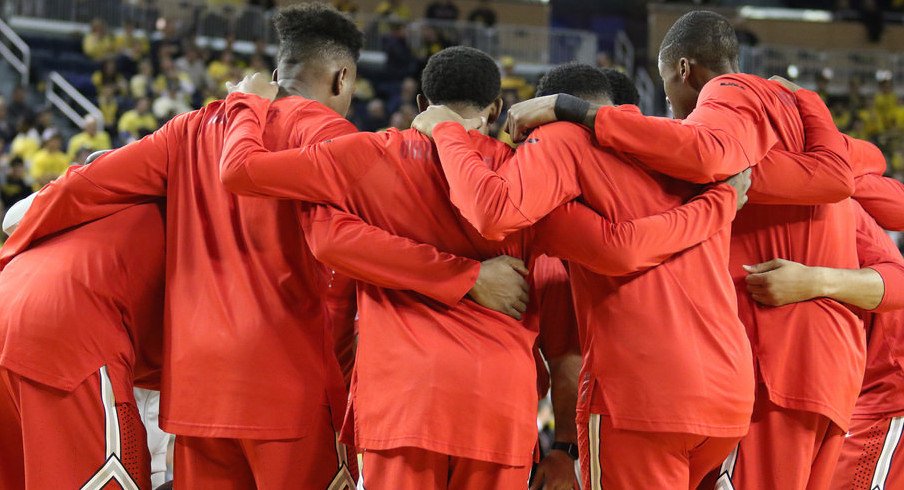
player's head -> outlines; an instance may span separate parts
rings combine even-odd
[[[538,83],[536,91],[536,97],[561,93],[568,94],[597,104],[612,105],[610,82],[600,69],[587,64],[574,62],[557,66],[545,74]]]
[[[638,105],[640,98],[637,89],[633,80],[624,73],[616,69],[610,68],[602,68],[602,72],[609,82],[610,86],[610,91],[612,98],[612,103],[616,105],[623,105],[625,104]]]
[[[446,105],[464,117],[484,116],[490,124],[499,117],[502,108],[500,71],[494,60],[484,52],[470,47],[457,46],[445,49],[431,56],[422,74],[422,95],[418,94],[418,104],[421,111],[425,110],[428,105]]]
[[[85,158],[84,164],[86,165],[91,163],[105,154],[114,151],[112,150],[100,150],[92,153]]]
[[[735,32],[729,20],[713,11],[691,11],[677,20],[666,34],[660,47],[658,64],[666,95],[671,103],[675,117],[684,118],[692,111],[703,85],[718,75],[738,71],[739,46]]]
[[[356,65],[363,43],[363,35],[351,19],[330,6],[317,3],[290,6],[282,9],[274,17],[274,25],[280,42],[274,79],[279,82],[300,82],[311,96],[343,115],[347,112],[351,102],[357,72]]]

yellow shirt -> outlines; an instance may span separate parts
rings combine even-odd
[[[89,57],[94,60],[99,60],[108,56],[115,54],[116,48],[115,39],[110,35],[100,36],[100,37],[92,33],[85,34],[83,41],[83,52]]]
[[[399,20],[407,21],[411,19],[411,9],[406,5],[400,5],[394,8],[392,6],[389,1],[383,1],[376,7],[375,11],[378,15],[385,16],[393,16]]]
[[[112,145],[109,135],[104,131],[98,131],[93,137],[87,133],[83,132],[77,134],[70,139],[68,149],[68,153],[70,158],[74,157],[81,148],[87,148],[93,151],[110,149]]]
[[[218,85],[230,79],[233,67],[230,65],[218,60],[214,60],[208,66],[207,73],[211,80]]]
[[[119,132],[127,132],[136,137],[142,129],[150,131],[156,130],[158,126],[157,121],[153,115],[149,112],[141,116],[137,111],[133,109],[125,112],[120,119],[118,125]]]
[[[98,98],[98,106],[103,116],[105,121],[115,121],[118,113],[118,103],[116,97],[112,97],[108,99]]]
[[[149,53],[149,42],[147,38],[143,36],[133,35],[130,37],[126,37],[125,33],[120,33],[115,40],[115,46],[118,51],[129,49],[136,55],[143,55]]]
[[[65,173],[71,163],[71,159],[64,153],[60,151],[53,152],[43,149],[36,153],[31,163],[30,174],[37,184],[43,184]]]
[[[12,155],[20,157],[25,160],[30,160],[40,149],[41,145],[38,139],[30,137],[26,134],[19,134],[11,141],[10,151]]]

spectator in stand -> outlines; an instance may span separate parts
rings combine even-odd
[[[45,107],[38,111],[35,117],[35,131],[40,135],[44,135],[43,134],[49,130],[55,130],[53,114],[52,110],[48,107]],[[42,142],[45,137],[42,136]]]
[[[501,88],[503,92],[510,91],[514,91],[517,95],[518,101],[522,101],[532,97],[534,89],[527,81],[524,77],[520,76],[515,73],[515,60],[509,56],[503,56],[500,60],[502,71]]]
[[[267,64],[265,59],[260,54],[254,53],[249,59],[248,65],[243,72],[242,77],[247,76],[258,72],[263,73],[272,73],[273,67]]]
[[[354,14],[358,12],[359,8],[357,4],[354,0],[335,0],[333,3],[334,6],[338,11],[350,14]]]
[[[423,25],[421,33],[421,48],[419,54],[420,67],[419,71],[421,71],[430,57],[435,54],[451,45],[440,30],[430,25]]]
[[[176,69],[186,74],[195,88],[200,89],[206,86],[207,80],[207,68],[200,49],[193,45],[189,45],[186,49],[184,55],[175,61]]]
[[[231,50],[227,49],[221,53],[219,58],[210,62],[207,69],[208,84],[212,87],[217,87],[225,84],[225,82],[234,80],[233,74],[236,67],[235,56]]]
[[[401,86],[399,91],[389,97],[386,104],[388,112],[395,113],[401,106],[406,105],[416,106],[417,102],[416,98],[419,91],[418,81],[411,77],[407,77],[402,80]]]
[[[97,103],[105,122],[104,130],[109,134],[115,134],[115,124],[118,118],[119,112],[119,99],[116,94],[114,87],[111,85],[106,85],[102,87],[97,99]]]
[[[389,127],[395,128],[401,130],[409,129],[413,120],[406,117],[406,115],[401,112],[394,112],[390,118]]]
[[[165,91],[170,91],[172,96],[178,96],[186,103],[191,100],[191,95],[195,92],[195,87],[187,73],[178,69],[170,57],[163,57],[160,61],[160,73],[154,81],[154,93],[161,94]]]
[[[192,109],[187,103],[186,95],[182,91],[177,81],[169,80],[168,84],[152,104],[152,112],[159,121],[165,122],[182,113],[188,112]]]
[[[158,124],[156,119],[150,111],[150,100],[144,97],[137,100],[134,109],[125,112],[120,119],[118,125],[118,130],[124,140],[132,140],[137,139],[142,132],[152,132],[158,128]]]
[[[406,27],[404,23],[394,22],[390,26],[390,31],[383,39],[382,45],[386,56],[386,68],[387,76],[393,80],[399,80],[404,78],[413,74],[416,69],[416,60],[408,41]]]
[[[0,147],[0,153],[4,152],[5,150],[6,143],[11,141],[16,135],[14,122],[9,116],[7,104],[5,98],[0,97],[0,139],[4,143]]]
[[[34,115],[21,119],[17,127],[17,133],[10,144],[10,154],[19,157],[28,162],[30,162],[32,158],[41,148],[41,136],[35,127]]]
[[[37,190],[46,184],[63,174],[68,168],[71,162],[71,158],[67,154],[62,151],[63,143],[62,137],[58,132],[54,132],[48,135],[41,150],[36,153],[32,159],[30,173],[34,185],[32,189]],[[73,157],[79,148],[72,152]]]
[[[16,85],[13,90],[7,108],[8,115],[10,122],[14,127],[18,125],[21,120],[34,117],[34,113],[28,102],[28,96],[27,87],[20,85]]]
[[[427,8],[425,17],[429,19],[453,21],[458,19],[460,11],[458,7],[453,0],[437,0],[430,4]]]
[[[888,76],[879,81],[879,91],[874,95],[873,108],[882,124],[886,128],[891,128],[896,126],[899,108],[898,97],[894,90],[893,82],[889,73]]]
[[[161,59],[166,58],[175,59],[181,57],[183,53],[183,38],[178,32],[174,21],[167,19],[159,23],[161,32],[160,39],[155,42],[152,51],[156,61],[159,63]],[[194,43],[187,43],[193,46]]]
[[[129,60],[134,64],[148,55],[150,50],[150,44],[148,38],[143,34],[136,31],[134,22],[126,20],[123,24],[123,31],[115,37],[115,44],[117,52],[121,57]]]
[[[472,10],[466,19],[470,22],[480,23],[487,27],[494,27],[497,21],[497,14],[495,10],[490,7],[491,0],[480,0],[479,6]]]
[[[92,82],[99,94],[103,86],[113,86],[115,90],[115,94],[119,96],[127,94],[128,84],[125,78],[121,73],[114,59],[110,58],[103,61],[99,70],[94,72],[92,76]]]
[[[9,209],[12,205],[30,195],[32,190],[26,180],[26,175],[24,161],[19,157],[13,157],[9,162],[0,192],[0,201],[5,209]]]
[[[68,149],[69,160],[73,159],[78,151],[82,148],[87,148],[93,151],[112,149],[112,143],[108,132],[98,129],[98,122],[96,118],[90,115],[85,117],[82,127],[83,131],[75,135],[70,139]]]
[[[115,56],[117,51],[115,38],[109,32],[106,23],[99,18],[95,18],[91,23],[90,30],[83,39],[83,53],[96,62]]]
[[[384,19],[399,22],[407,22],[411,20],[412,16],[410,8],[401,1],[403,0],[382,0],[377,6],[375,10],[376,14]]]
[[[145,59],[139,62],[138,73],[132,77],[129,83],[131,97],[135,99],[142,97],[153,95],[154,73],[153,65],[149,59]]]
[[[378,98],[373,98],[367,105],[367,111],[363,121],[362,131],[377,131],[386,128],[389,123],[389,119],[386,110],[384,102]]]

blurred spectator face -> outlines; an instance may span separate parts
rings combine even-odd
[[[410,127],[411,121],[406,119],[404,115],[399,112],[394,112],[390,119],[389,126],[401,130],[407,129]]]
[[[90,27],[92,33],[98,36],[102,36],[106,34],[106,25],[103,20],[98,18],[94,18],[91,23],[91,29]]]
[[[418,112],[417,107],[411,104],[403,104],[397,112],[409,120],[409,126],[411,121],[415,118]]]
[[[86,117],[83,126],[83,130],[87,133],[93,136],[97,131],[97,121],[93,117],[89,116],[90,117]]]
[[[233,64],[234,60],[234,53],[230,50],[225,50],[221,55],[220,61],[224,63],[225,64],[229,65]]]
[[[264,72],[268,71],[270,67],[267,67],[263,57],[258,54],[254,54],[250,59],[249,67],[255,71]]]
[[[509,56],[503,56],[500,60],[500,64],[502,68],[504,76],[512,76],[514,72],[515,62],[513,58]]]
[[[602,68],[611,68],[614,64],[608,52],[603,51],[598,53],[596,61],[597,67]]]
[[[123,23],[124,36],[129,37],[133,37],[135,28],[134,24],[130,21],[127,21]]]
[[[49,151],[53,152],[57,152],[61,151],[62,145],[62,138],[59,134],[55,134],[50,136],[45,143],[45,148]]]
[[[885,93],[889,93],[893,92],[893,84],[891,80],[884,80],[879,83],[879,88],[881,92]]]
[[[41,127],[46,128],[52,125],[53,121],[53,115],[51,111],[45,109],[45,110],[41,111],[37,116],[37,125]]]
[[[9,166],[9,170],[8,175],[13,178],[20,179],[24,178],[25,174],[24,164],[22,159],[18,157],[11,159]]]
[[[101,69],[102,73],[107,76],[115,76],[117,72],[117,68],[115,60],[110,59],[103,62]]]
[[[401,99],[407,101],[414,100],[417,94],[418,86],[417,81],[410,77],[406,77],[403,81],[401,87]]]
[[[11,101],[18,103],[24,103],[26,99],[27,93],[24,87],[20,86],[16,86],[13,91],[11,97]]]
[[[101,86],[100,97],[104,99],[110,99],[114,98],[115,94],[115,85],[108,85]]]
[[[422,31],[422,38],[425,44],[434,43],[438,41],[438,34],[436,30],[431,26],[425,26]]]
[[[151,77],[153,74],[153,66],[150,60],[142,60],[139,64],[139,73],[147,77]]]
[[[162,57],[160,60],[160,66],[161,72],[167,75],[174,69],[174,65],[172,59],[168,57]]]
[[[374,120],[378,120],[385,119],[386,115],[386,111],[384,103],[381,99],[373,99],[367,106],[367,112],[369,117]]]
[[[138,99],[136,103],[135,109],[137,113],[143,115],[147,113],[150,109],[150,101],[147,97],[143,97]]]

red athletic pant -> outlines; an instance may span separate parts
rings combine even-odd
[[[844,436],[843,431],[828,418],[819,414],[782,408],[770,402],[765,388],[761,387],[757,393],[750,431],[718,470],[709,476],[700,489],[737,490],[780,489],[785,490],[824,490],[828,488],[839,457]]]
[[[194,437],[178,435],[176,439],[174,466],[174,487],[185,489],[250,490],[257,489],[291,489],[354,490],[357,476],[357,461],[337,439],[337,435],[333,427],[329,407],[324,406],[315,425],[317,429],[303,438],[284,440],[262,440]]]
[[[363,455],[362,477],[364,490],[467,490],[482,489],[505,490],[523,490],[527,488],[530,471],[530,466],[520,467],[505,466],[489,462],[451,456],[413,447],[404,447],[379,451],[366,450]]]
[[[841,453],[830,488],[832,490],[892,490],[904,488],[904,450],[900,450],[904,428],[904,417],[885,417],[877,419],[854,420],[842,446]]]
[[[683,433],[654,432],[623,430],[614,428],[609,417],[591,413],[588,423],[578,423],[578,433],[582,486],[584,490],[695,489],[709,471],[718,466],[738,443],[739,438],[719,438]]]
[[[102,368],[69,393],[39,384],[4,370],[4,381],[0,395],[6,399],[0,402],[1,407],[15,407],[14,417],[0,414],[0,419],[12,419],[19,429],[19,440],[3,441],[3,462],[0,466],[0,483],[24,478],[25,488],[32,489],[60,488],[90,490],[108,489],[145,490],[150,488],[150,464],[145,431],[134,400],[130,371],[124,366],[110,363]],[[24,464],[6,464],[7,453],[17,451],[21,459],[12,456],[10,461],[23,460]],[[12,432],[4,428],[4,437]],[[5,488],[23,488],[19,485]]]

